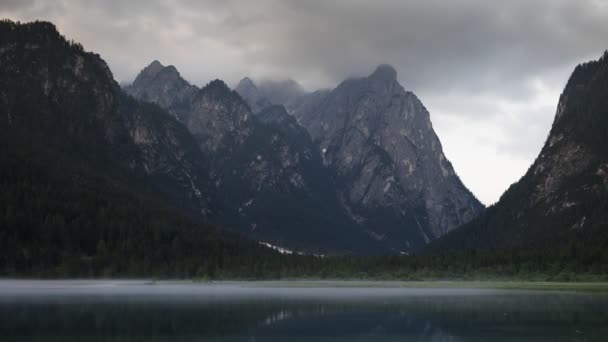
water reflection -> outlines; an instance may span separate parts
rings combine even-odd
[[[138,284],[103,286],[85,286],[77,285],[45,287],[10,286],[0,283],[0,333],[4,341],[375,341],[605,341],[608,333],[608,298],[604,295],[512,291],[416,289],[358,289],[262,288],[235,286],[144,285]]]

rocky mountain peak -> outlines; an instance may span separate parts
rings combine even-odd
[[[207,163],[206,171],[212,194],[218,194],[211,203],[215,206],[209,210],[210,220],[244,232],[264,241],[279,242],[290,246],[311,248],[328,247],[332,250],[348,251],[353,250],[384,250],[384,246],[373,240],[351,222],[342,209],[336,195],[331,173],[324,166],[317,148],[304,128],[281,106],[270,106],[254,115],[240,94],[230,89],[222,80],[215,80],[182,100],[171,96],[172,92],[165,92],[172,101],[156,102],[162,106],[173,111],[195,140]],[[155,76],[148,85],[141,88],[149,90],[163,90],[175,88],[172,83],[162,82],[163,77]],[[245,78],[237,89],[256,89],[254,82]],[[175,112],[175,104],[180,102],[184,104]]]
[[[387,81],[395,81],[397,78],[397,72],[394,67],[388,64],[380,64],[370,76],[370,79],[380,80]]]
[[[156,59],[140,72],[131,85],[125,87],[124,90],[133,97],[160,105],[162,107],[167,109],[175,115],[178,115],[186,110],[190,97],[198,91],[198,88],[190,84],[182,78],[177,68],[172,65],[165,66]]]
[[[136,78],[132,84],[136,86],[141,85],[146,85],[150,82],[156,78],[163,77],[162,82],[165,83],[168,81],[177,82],[185,82],[174,65],[165,66],[157,60],[155,60],[144,68]]]
[[[219,100],[225,100],[233,103],[237,103],[241,105],[246,105],[246,103],[238,93],[230,88],[225,82],[219,79],[215,79],[207,84],[198,94],[197,98],[200,98],[202,96],[212,96]]]
[[[203,89],[210,90],[214,89],[212,90],[223,92],[231,92],[231,90],[223,80],[218,79],[214,79],[206,85]]]
[[[389,241],[397,250],[406,251],[415,249],[475,217],[484,207],[463,185],[443,153],[441,144],[433,129],[428,111],[413,93],[405,91],[396,79],[397,74],[394,68],[388,65],[380,65],[369,77],[346,80],[330,92],[318,98],[311,98],[311,105],[302,105],[292,113],[308,131],[313,139],[320,147],[324,163],[336,173],[343,202],[353,218],[366,225],[371,235],[381,241]]]
[[[483,207],[462,184],[441,149],[441,144],[433,131],[428,112],[413,93],[405,91],[397,81],[395,68],[381,64],[369,77],[347,80],[332,90],[308,93],[294,80],[253,82],[250,78],[243,78],[233,92],[222,80],[214,80],[190,97],[182,114],[177,115],[197,141],[200,149],[211,161],[210,175],[218,187],[240,185],[233,190],[223,189],[232,198],[243,194],[242,187],[262,191],[268,184],[268,196],[277,196],[273,189],[289,195],[281,200],[305,211],[315,208],[319,198],[335,201],[331,216],[341,216],[367,239],[398,251],[413,251],[477,215]],[[174,87],[171,83],[157,83],[158,76],[150,83],[161,90]],[[261,213],[252,230],[260,223],[269,219],[268,212]],[[234,174],[234,164],[239,163],[242,174]],[[253,209],[241,207],[241,214]],[[243,198],[241,202],[249,203],[250,198]]]
[[[165,68],[165,66],[157,60],[155,60],[152,62],[142,70],[142,73],[152,76],[156,75],[160,71]]]

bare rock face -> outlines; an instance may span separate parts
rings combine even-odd
[[[200,149],[209,156],[220,150],[230,153],[232,147],[240,145],[251,133],[252,125],[249,119],[251,113],[246,103],[242,101],[238,94],[228,88],[223,81],[215,80],[201,89],[187,82],[180,74],[174,66],[164,66],[159,61],[154,61],[142,70],[133,83],[125,88],[126,92],[139,100],[154,103],[167,110],[186,126],[198,143]]]
[[[208,163],[206,169],[208,181],[212,188],[207,192],[216,194],[209,217],[215,223],[244,232],[256,239],[292,249],[301,249],[318,253],[371,253],[387,251],[385,247],[373,240],[348,218],[337,199],[331,174],[323,164],[319,151],[307,132],[280,106],[270,106],[253,115],[249,105],[234,91],[228,88],[222,81],[216,80],[186,96],[193,88],[174,71],[158,70],[158,63],[154,62],[145,68],[128,90],[132,94],[154,102],[172,112],[193,136]],[[158,77],[167,74],[179,77]]]
[[[409,252],[417,249],[477,215],[484,208],[461,183],[441,149],[441,145],[432,128],[428,112],[413,93],[405,91],[396,80],[397,74],[391,66],[383,65],[367,78],[347,80],[335,89],[307,93],[294,81],[274,82],[266,81],[257,86],[247,77],[232,92],[222,81],[214,81],[185,101],[173,94],[186,94],[192,88],[186,81],[159,77],[165,74],[180,75],[175,71],[164,72],[155,62],[143,70],[128,91],[136,96],[147,94],[148,98],[172,111],[191,133],[211,164],[209,168],[210,182],[215,184],[218,193],[229,194],[219,201],[224,221],[267,239],[297,244],[323,236],[321,245],[336,247],[342,251],[350,249],[345,244],[368,240],[361,245],[380,246],[391,252]],[[276,215],[271,206],[286,208],[280,218],[268,219]]]
[[[210,191],[209,183],[205,171],[208,166],[208,162],[199,150],[195,140],[189,133],[185,127],[158,106],[147,103],[138,103],[129,97],[122,95],[125,125],[133,142],[138,147],[140,158],[139,163],[146,173],[175,206],[184,208],[207,219],[211,206],[210,202],[214,196]]]
[[[428,251],[439,252],[468,249],[496,249],[553,245],[576,242],[578,238],[605,240],[608,222],[608,152],[606,148],[608,133],[608,51],[600,60],[579,65],[572,74],[560,98],[553,126],[540,154],[524,176],[501,196],[500,200],[477,219],[430,245]]]
[[[132,96],[141,100],[157,104],[164,108],[174,112],[181,113],[187,108],[189,99],[198,91],[197,87],[190,84],[184,80],[174,66],[163,66],[160,62],[155,60],[140,73],[131,85],[124,88],[125,91]]]
[[[319,94],[312,101],[295,109],[292,113],[309,132],[321,150],[324,163],[334,171],[339,187],[340,197],[351,216],[368,230],[369,234],[379,240],[390,241],[393,248],[403,251],[415,249],[445,234],[456,227],[471,220],[482,211],[483,207],[463,185],[443,153],[440,141],[433,130],[428,111],[413,93],[405,91],[396,80],[397,73],[390,65],[380,65],[369,77],[345,81],[332,91]]]
[[[199,143],[200,149],[209,155],[221,150],[226,153],[232,153],[234,148],[238,148],[252,132],[251,113],[245,102],[233,91],[228,88],[225,83],[219,80],[215,80],[199,91],[190,99],[189,110],[181,114],[177,114],[180,119]]]

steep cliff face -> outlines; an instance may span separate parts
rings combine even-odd
[[[143,69],[132,84],[125,87],[125,91],[137,99],[154,103],[167,110],[175,116],[188,130],[195,138],[199,147],[207,156],[216,157],[218,150],[227,153],[232,153],[231,149],[242,144],[245,138],[251,134],[252,124],[250,120],[251,110],[236,92],[232,91],[220,80],[213,81],[201,89],[187,82],[180,74],[174,66],[165,66],[154,60],[152,63]]]
[[[182,93],[179,88],[172,90],[171,86],[182,87],[187,81],[172,82],[167,86],[157,77],[147,77],[148,70],[164,73],[155,69],[156,63],[151,63],[128,89],[131,94],[155,94],[148,98],[167,108],[185,125],[197,142],[200,150],[208,161],[207,174],[213,193],[217,194],[213,201],[213,213],[209,216],[212,221],[228,227],[236,228],[258,239],[282,246],[318,252],[364,253],[383,250],[379,244],[368,237],[345,215],[336,197],[333,179],[321,160],[319,152],[306,131],[281,107],[269,107],[256,115],[252,114],[249,106],[236,92],[231,90],[221,81],[217,80],[198,90],[186,101],[174,99],[171,94]]]
[[[440,141],[433,130],[428,112],[415,95],[404,90],[396,79],[396,71],[388,65],[381,65],[369,77],[347,80],[329,93],[319,93],[308,103],[295,108],[293,114],[308,131],[321,150],[324,163],[334,171],[341,200],[353,218],[366,227],[370,235],[381,241],[389,241],[394,248],[404,251],[418,248],[473,218],[482,211],[483,207],[463,185],[443,153]]]
[[[128,130],[131,139],[139,151],[139,165],[152,181],[171,201],[177,207],[183,207],[194,213],[206,219],[211,209],[211,203],[215,195],[212,190],[206,173],[209,163],[198,148],[196,142],[185,127],[158,106],[148,103],[141,103],[121,93],[121,110],[124,114],[125,126]]]
[[[97,55],[84,51],[80,45],[68,43],[50,23],[40,22],[26,25],[6,24],[1,26],[0,55],[0,112],[4,127],[13,133],[20,132],[30,139],[44,141],[48,147],[58,149],[75,158],[87,160],[100,168],[122,173],[129,177],[142,177],[146,179],[143,183],[168,196],[174,204],[198,213],[204,212],[207,204],[202,190],[205,186],[198,173],[202,168],[202,157],[189,133],[170,115],[156,106],[140,104],[122,93],[105,62]]]
[[[430,246],[429,250],[436,251],[460,250],[469,248],[490,249],[517,247],[545,241],[571,240],[575,235],[585,235],[602,228],[605,234],[608,217],[608,152],[606,148],[608,141],[608,52],[600,60],[580,65],[575,69],[560,98],[553,126],[540,154],[524,176],[507,190],[496,204],[489,208],[485,214]]]
[[[236,217],[257,237],[266,241],[273,241],[279,245],[305,250],[316,253],[370,253],[389,252],[386,247],[374,241],[364,234],[360,228],[345,215],[335,195],[335,187],[330,172],[324,167],[317,149],[306,131],[295,122],[282,106],[270,106],[256,116],[254,131],[226,164],[221,175],[221,192],[227,195],[226,207],[234,207],[234,202],[238,203],[238,210],[227,218]]]
[[[252,133],[253,125],[250,111],[247,105],[235,92],[231,90],[221,81],[215,79],[191,98],[188,111],[178,116],[198,142],[202,151],[213,158],[220,158],[218,151],[226,154],[235,152]]]

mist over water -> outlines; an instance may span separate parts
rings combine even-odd
[[[3,341],[375,341],[604,341],[608,333],[608,295],[579,293],[461,289],[299,287],[297,283],[279,287],[268,284],[233,283],[205,284],[87,281],[38,282],[34,281],[0,281],[0,332]]]

